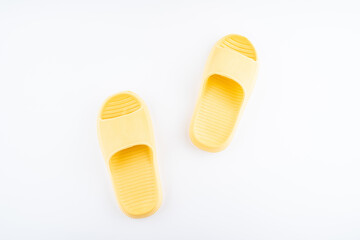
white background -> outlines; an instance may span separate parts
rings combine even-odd
[[[0,0],[0,15],[0,239],[152,239],[156,240],[169,239],[237,239],[252,240],[327,239],[360,240],[360,93],[359,57],[360,53],[360,8],[356,1],[197,1],[75,1],[8,1]],[[148,105],[154,125],[160,171],[164,195],[163,204],[157,213],[148,218],[136,220],[127,217],[118,208],[97,140],[96,121],[99,108],[109,95],[129,89],[140,95]],[[214,154],[199,150],[190,143],[188,132],[191,116],[200,87],[203,68],[211,48],[217,40],[230,32],[247,36],[257,49],[260,65],[258,79],[253,94],[230,146],[223,152]]]

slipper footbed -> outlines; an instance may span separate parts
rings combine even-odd
[[[154,168],[154,162],[152,149],[146,145],[142,144],[140,145],[135,145],[117,152],[109,159],[109,164],[113,185],[119,204],[126,214],[132,217],[143,217],[149,215],[156,210],[159,200],[159,192],[156,172]],[[140,109],[142,105],[140,100],[131,94],[123,93],[111,97],[105,104],[101,112],[101,119],[108,120],[130,114]]]

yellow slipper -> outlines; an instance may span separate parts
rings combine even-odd
[[[161,193],[160,182],[158,174],[153,133],[150,116],[147,108],[144,102],[135,94],[131,92],[122,92],[107,99],[102,108],[98,118],[98,132],[99,140],[103,154],[111,176],[118,203],[123,211],[129,216],[135,218],[140,218],[149,216],[156,212],[161,203]]]
[[[243,111],[253,89],[257,72],[257,58],[255,49],[248,39],[239,35],[232,34],[226,36],[218,41],[212,50],[205,68],[203,84],[200,96],[197,102],[190,129],[190,136],[193,143],[201,149],[211,152],[217,152],[226,148],[230,142],[235,128],[240,116]]]

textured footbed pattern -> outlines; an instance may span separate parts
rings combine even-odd
[[[141,103],[133,96],[129,94],[119,94],[109,99],[103,108],[101,115],[102,120],[103,119],[109,119],[129,114],[141,108]]]
[[[194,133],[198,141],[208,145],[218,146],[224,143],[229,137],[236,122],[239,111],[244,99],[244,92],[241,86],[235,81],[219,75],[213,75],[208,79],[202,96],[200,100],[199,110],[195,118],[194,125]]]
[[[246,38],[242,36],[236,35],[230,35],[226,37],[225,37],[221,43],[220,44],[221,47],[229,48],[238,52],[241,54],[245,55],[245,56],[254,60],[255,62],[257,59],[256,52],[253,46],[250,41]]]
[[[158,202],[158,191],[156,174],[153,162],[153,153],[150,147],[146,145],[136,145],[122,150],[114,154],[109,161],[109,166],[111,173],[114,189],[118,200],[125,212],[133,216],[140,216],[140,214],[146,214],[155,209]],[[119,94],[109,99],[104,106],[101,112],[101,119],[109,119],[126,115],[136,111],[141,108],[141,103],[137,98],[130,94]]]
[[[156,206],[157,202],[158,190],[156,186],[156,174],[153,167],[153,156],[150,148],[145,145],[137,145],[118,152],[110,159],[110,168],[117,197],[123,208],[129,213],[133,214],[151,212]]]

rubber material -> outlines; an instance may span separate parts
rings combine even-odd
[[[190,136],[192,141],[197,147],[206,151],[213,152],[221,151],[229,145],[235,128],[249,98],[255,83],[257,72],[257,57],[255,49],[248,39],[239,35],[232,34],[226,36],[218,41],[212,49],[205,68],[202,87],[193,116],[190,131]]]
[[[100,112],[98,119],[98,133],[100,145],[107,165],[110,173],[118,203],[124,213],[133,218],[140,218],[149,216],[156,212],[161,203],[161,190],[156,159],[153,133],[151,121],[148,110],[144,102],[135,94],[131,92],[123,92],[113,96],[106,100]]]

